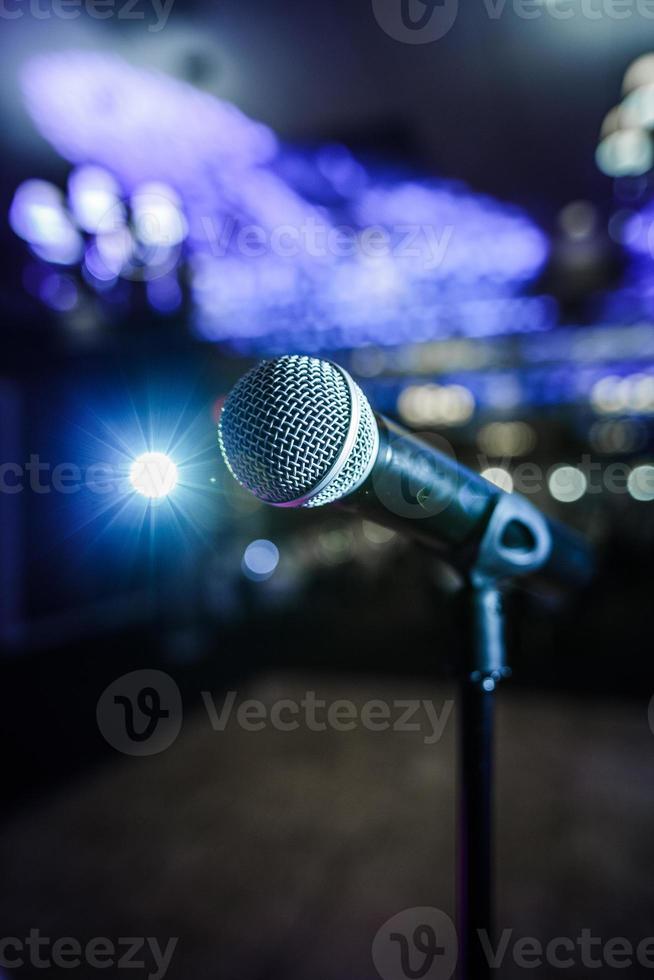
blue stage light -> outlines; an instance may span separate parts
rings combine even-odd
[[[158,452],[149,452],[139,456],[133,463],[130,470],[130,481],[134,489],[143,496],[152,499],[158,499],[168,496],[176,487],[178,480],[178,470],[176,464],[166,454]]]

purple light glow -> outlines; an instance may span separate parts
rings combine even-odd
[[[339,193],[346,197],[351,197],[362,191],[368,180],[368,176],[364,168],[352,155],[346,147],[336,144],[332,144],[320,149],[316,156],[316,161],[319,171],[332,185]]]
[[[182,301],[174,289],[154,284],[167,278],[183,255],[189,259],[195,330],[206,339],[231,342],[242,351],[326,350],[368,344],[395,345],[454,335],[483,336],[548,329],[557,313],[548,297],[525,298],[520,291],[539,274],[547,258],[547,239],[522,213],[446,182],[391,179],[361,165],[344,146],[330,146],[309,152],[282,150],[273,132],[224,102],[165,75],[131,66],[115,56],[82,51],[36,57],[25,66],[23,81],[27,106],[39,130],[65,158],[80,166],[70,181],[71,207],[82,228],[98,235],[85,254],[86,275],[102,283],[118,277],[146,279],[152,304],[166,313]],[[131,220],[116,193],[116,182],[130,199]],[[106,203],[110,224],[98,213]]]
[[[255,223],[270,231],[279,225],[298,225],[315,215],[314,209],[292,190],[286,182],[266,168],[278,152],[278,140],[269,128],[246,117],[236,107],[164,74],[132,66],[115,55],[76,51],[35,57],[26,63],[22,78],[26,105],[39,131],[63,157],[77,164],[93,164],[111,171],[129,195],[145,184],[163,183],[180,197],[193,236],[207,243],[212,234],[218,234],[227,215],[236,228]]]
[[[548,258],[548,240],[518,209],[500,204],[487,197],[475,196],[459,185],[429,181],[412,181],[393,186],[375,186],[364,193],[355,209],[360,225],[365,227],[381,225],[389,229],[400,252],[406,252],[405,266],[409,275],[421,278],[456,279],[473,282],[481,278],[493,279],[499,283],[530,281],[539,273]],[[404,245],[398,242],[403,235]]]
[[[554,325],[557,313],[554,301],[544,297],[530,298],[519,295],[526,282],[534,279],[547,261],[547,239],[519,212],[463,192],[460,187],[409,183],[366,191],[338,230],[335,218],[319,230],[304,227],[305,236],[292,255],[280,254],[267,239],[256,259],[242,255],[231,256],[229,262],[213,257],[198,265],[192,278],[197,330],[206,339],[235,342],[241,351],[274,352],[291,348],[316,351],[368,344],[392,345],[455,335],[477,336],[545,330]]]
[[[198,333],[205,339],[232,343],[242,353],[281,353],[290,349],[312,352],[351,348],[369,344],[388,346],[417,343],[448,336],[481,337],[546,330],[556,323],[556,304],[548,297],[528,297],[495,294],[471,300],[470,292],[447,295],[438,300],[431,296],[423,299],[415,288],[408,289],[403,282],[399,293],[395,293],[393,285],[382,281],[376,292],[362,286],[340,296],[334,286],[335,278],[311,279],[296,269],[294,279],[287,275],[292,269],[231,260],[203,268],[193,275],[192,286],[196,306],[195,323]]]
[[[654,202],[650,202],[641,212],[635,212],[625,221],[620,234],[621,240],[628,252],[638,257],[645,257],[651,260],[654,259]]]
[[[618,239],[631,259],[621,284],[615,289],[603,295],[599,307],[599,313],[604,319],[632,323],[645,319],[654,320],[654,201],[650,201],[640,212],[632,212],[629,217],[620,216]]]
[[[633,324],[643,321],[654,321],[654,264],[652,258],[638,253],[632,255],[632,259],[624,275],[622,282],[615,288],[600,295],[596,304],[596,317],[600,322]]]
[[[39,290],[39,296],[46,305],[58,312],[69,312],[76,307],[78,300],[78,289],[72,278],[58,273],[51,273],[42,280]]]
[[[35,57],[26,62],[22,80],[27,107],[39,130],[64,158],[76,163],[93,162],[110,169],[130,192],[137,184],[153,180],[164,180],[174,187],[195,175],[202,183],[225,168],[242,168],[267,163],[277,151],[277,139],[268,128],[249,119],[235,107],[161,73],[135,67],[117,56],[98,52],[69,51]]]
[[[182,292],[176,279],[172,276],[165,277],[151,280],[146,285],[147,294],[148,300],[152,308],[163,314],[169,314],[175,312],[180,308],[182,301]]]
[[[169,247],[179,245],[186,237],[188,228],[178,195],[170,188],[159,181],[138,186],[131,197],[131,206],[136,236],[144,245]]]
[[[97,244],[92,244],[87,248],[84,259],[83,271],[88,282],[90,276],[90,281],[93,286],[101,288],[108,284],[113,284],[117,278],[117,273],[113,271],[108,267],[98,249]]]

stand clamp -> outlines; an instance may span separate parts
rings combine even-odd
[[[505,654],[503,601],[500,589],[505,581],[537,571],[548,561],[552,545],[549,529],[544,516],[524,498],[517,495],[503,493],[499,496],[478,549],[474,563],[468,572],[469,589],[471,593],[473,625],[472,648],[469,652],[469,680],[482,686],[485,691],[492,691],[499,680],[510,674]]]

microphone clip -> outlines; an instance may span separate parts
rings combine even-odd
[[[498,496],[479,546],[474,563],[469,573],[472,586],[496,584],[506,580],[530,574],[542,568],[549,559],[552,548],[552,541],[546,518],[522,496],[501,492]]]
[[[504,598],[500,587],[509,580],[538,571],[548,561],[552,548],[552,541],[547,522],[543,515],[522,496],[501,492],[498,497],[478,548],[473,565],[468,571],[469,593],[472,632],[467,669],[468,680],[473,686],[486,693],[492,692],[499,681],[510,675],[511,671],[507,664],[504,629]]]

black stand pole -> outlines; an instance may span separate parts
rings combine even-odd
[[[479,933],[483,931],[490,942],[494,943],[493,901],[492,794],[494,693],[498,681],[509,673],[505,663],[502,597],[495,583],[473,579],[467,591],[466,611],[468,643],[466,671],[461,681],[459,710],[460,766],[458,905],[459,964],[458,973],[460,980],[487,980],[492,973]]]
[[[515,494],[502,494],[498,499],[478,548],[468,576],[463,632],[467,639],[459,708],[460,730],[460,801],[458,902],[459,980],[488,980],[492,972],[487,956],[488,942],[495,946],[493,911],[494,896],[492,830],[493,800],[492,788],[494,691],[499,681],[510,673],[506,663],[503,601],[499,585],[520,576],[540,570],[550,558],[552,549],[552,526],[523,498]],[[571,572],[580,573],[579,556],[583,557],[586,572],[591,573],[591,556],[576,543],[565,554],[570,555]]]

